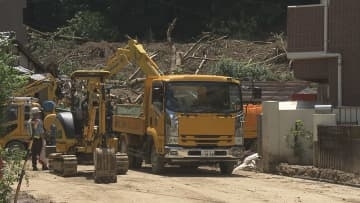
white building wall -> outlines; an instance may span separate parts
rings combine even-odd
[[[263,111],[261,119],[262,124],[261,127],[261,134],[259,137],[261,145],[261,153],[262,159],[259,165],[261,170],[265,172],[272,172],[277,164],[282,162],[291,164],[308,165],[312,165],[314,156],[313,147],[313,139],[305,139],[302,144],[304,152],[302,155],[302,159],[300,159],[294,155],[294,150],[285,137],[291,135],[291,131],[295,126],[295,122],[300,119],[304,125],[305,130],[311,135],[313,135],[315,127],[319,124],[336,124],[336,114],[316,114],[314,108],[299,108],[297,101],[276,102],[278,101],[266,101],[262,103],[263,107]],[[290,142],[292,137],[290,137]]]

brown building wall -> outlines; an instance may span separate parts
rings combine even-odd
[[[329,52],[340,53],[342,54],[342,75],[343,105],[350,106],[360,106],[360,87],[359,83],[360,79],[360,65],[359,67],[360,54],[360,0],[331,0],[329,7],[329,45],[328,43]]]
[[[320,59],[312,59],[294,60],[291,65],[292,70],[293,69],[294,73],[298,79],[311,81],[314,82],[328,82],[328,59],[324,58]]]
[[[323,31],[324,30],[323,26],[318,26],[323,24],[324,20],[323,13],[323,6],[317,5],[313,7],[306,6],[302,7],[288,7],[287,26],[287,33],[289,37],[288,42],[287,48],[289,52],[306,51],[319,51],[323,50],[323,40],[324,36]]]
[[[23,10],[26,6],[26,0],[0,0],[0,32],[5,31],[15,31],[17,40],[21,41],[22,43],[26,43],[26,39],[25,30],[23,23]]]
[[[328,9],[328,48],[327,53],[340,53],[342,58],[341,65],[342,72],[341,76],[342,96],[342,106],[360,106],[360,87],[358,83],[360,80],[360,65],[359,67],[360,53],[360,0],[331,0]],[[323,42],[324,21],[320,21],[324,18],[324,12],[319,10],[324,8],[315,4],[312,8],[308,6],[297,8],[288,7],[288,52],[322,51],[324,47],[319,47]],[[324,59],[319,60],[307,59],[307,62],[294,60],[293,65],[295,77],[302,79],[313,81],[328,81],[331,104],[337,105],[337,60],[336,58],[328,60]],[[311,35],[307,34],[310,28]],[[318,15],[313,12],[319,11]],[[323,73],[326,69],[327,74]]]
[[[320,97],[325,99],[319,103],[331,102],[331,104],[336,105],[338,104],[338,83],[337,72],[338,68],[337,63],[337,58],[324,58],[320,59],[314,59],[294,60],[292,64],[293,71],[296,76],[296,78],[313,82],[316,82],[322,84],[328,84],[327,88],[323,88],[317,92],[322,95]]]

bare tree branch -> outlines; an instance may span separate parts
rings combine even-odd
[[[171,38],[171,33],[173,30],[175,26],[177,19],[178,18],[174,18],[170,25],[169,26],[167,30],[167,40],[170,46],[171,50],[171,57],[170,72],[173,73],[176,69],[176,48]]]

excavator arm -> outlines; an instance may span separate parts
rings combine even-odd
[[[16,91],[13,96],[17,97],[22,96],[32,96],[32,97],[37,93],[45,89],[47,89],[47,96],[49,100],[56,100],[56,92],[57,86],[56,79],[50,74],[46,74],[45,77],[38,80],[36,80],[33,82]]]
[[[123,48],[118,48],[114,55],[108,59],[106,67],[103,69],[110,72],[110,77],[116,74],[123,68],[129,64],[133,64],[139,66],[146,76],[159,76],[163,75],[160,69],[154,61],[150,58],[145,50],[142,45],[137,42],[136,40],[130,39],[127,45]]]

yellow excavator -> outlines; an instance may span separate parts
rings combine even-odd
[[[117,153],[117,138],[108,136],[105,124],[107,95],[104,87],[105,79],[109,77],[110,72],[101,70],[79,70],[72,73],[71,77],[72,83],[72,98],[71,111],[67,112],[60,112],[55,114],[51,114],[46,117],[44,123],[45,129],[50,135],[56,137],[56,153],[52,153],[48,156],[50,171],[65,176],[73,176],[77,174],[77,165],[93,163],[95,168],[94,175],[95,182],[117,182],[116,174],[126,174],[128,167],[128,158],[126,154],[122,153]]]
[[[243,156],[243,147],[244,143],[243,130],[243,111],[240,82],[230,77],[210,75],[166,75],[162,73],[157,65],[147,54],[143,46],[135,40],[130,39],[124,48],[118,48],[116,52],[108,61],[104,70],[109,71],[111,76],[121,71],[126,65],[133,64],[140,67],[146,76],[144,84],[144,96],[142,105],[123,104],[116,106],[112,120],[112,133],[119,138],[119,151],[128,152],[130,168],[140,168],[144,160],[148,164],[152,164],[152,172],[157,173],[163,173],[165,164],[176,165],[183,167],[196,168],[201,165],[209,165],[218,164],[221,173],[230,175],[235,165]]]

